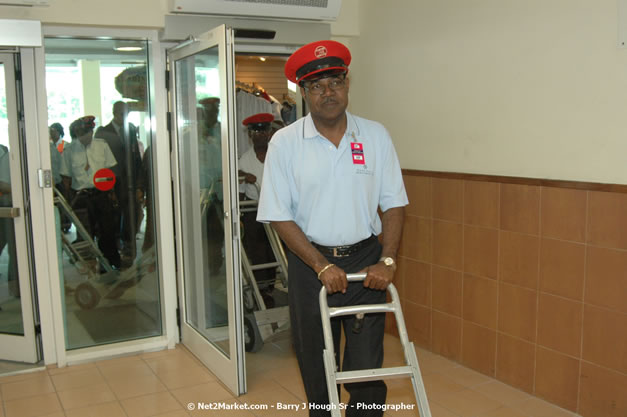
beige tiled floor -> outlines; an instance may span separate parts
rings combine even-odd
[[[267,410],[186,410],[189,403],[222,403],[226,405],[303,404],[304,394],[295,359],[291,351],[288,335],[284,334],[271,343],[266,343],[261,352],[247,355],[247,362],[249,390],[246,395],[235,398],[182,345],[173,350],[157,352],[63,368],[10,376],[0,377],[0,417],[153,417],[219,416],[223,417],[306,416],[306,411],[280,410],[275,407]],[[418,355],[433,417],[567,417],[573,414],[434,354],[418,349]],[[388,404],[409,406],[416,403],[408,380],[388,380]],[[386,339],[386,367],[401,364],[401,350],[397,339],[391,336]],[[391,417],[418,416],[417,410],[388,410],[384,416]]]

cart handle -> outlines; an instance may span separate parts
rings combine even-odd
[[[346,275],[348,282],[357,282],[365,280],[366,276],[367,276],[367,272],[362,272],[358,273],[354,273],[348,274]]]

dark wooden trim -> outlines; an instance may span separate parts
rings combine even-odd
[[[437,178],[457,179],[473,181],[477,181],[501,183],[552,187],[605,192],[627,193],[627,185],[623,184],[596,183],[588,182],[558,180],[516,177],[477,174],[433,171],[402,169],[403,175],[414,176],[423,176]]]

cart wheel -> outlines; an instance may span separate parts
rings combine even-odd
[[[100,300],[100,295],[94,287],[88,283],[81,283],[76,287],[75,294],[75,300],[79,306],[83,309],[88,310],[92,309],[97,306]]]
[[[254,353],[260,351],[263,345],[263,341],[260,334],[255,320],[253,315],[248,315],[244,317],[245,351]]]
[[[243,300],[244,308],[246,313],[251,313],[253,312],[256,305],[253,294],[253,293],[249,286],[248,288],[244,290]]]

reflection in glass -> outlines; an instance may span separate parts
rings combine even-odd
[[[45,42],[49,132],[51,163],[55,185],[55,205],[59,215],[59,252],[64,299],[67,347],[72,349],[162,335],[160,295],[154,233],[151,130],[149,121],[151,117],[148,71],[148,43],[144,41],[70,39],[46,38]],[[87,115],[95,116],[95,125],[90,136],[84,129],[69,129],[73,122]],[[94,158],[97,149],[114,156],[114,164],[109,159]],[[111,168],[112,175],[106,174],[103,181],[96,179],[101,168]],[[128,48],[123,51],[116,49],[122,44]],[[92,138],[85,141],[84,133]]]
[[[14,221],[11,217],[0,217],[0,333],[19,335],[24,335],[18,274]],[[10,166],[9,123],[7,108],[7,96],[4,64],[0,64],[0,207],[12,207]]]
[[[225,245],[224,236],[222,162],[218,61],[218,48],[214,47],[176,62],[176,102],[178,118],[176,127],[178,132],[183,243],[185,280],[186,314],[188,324],[228,355],[229,351],[226,270],[224,263]]]

